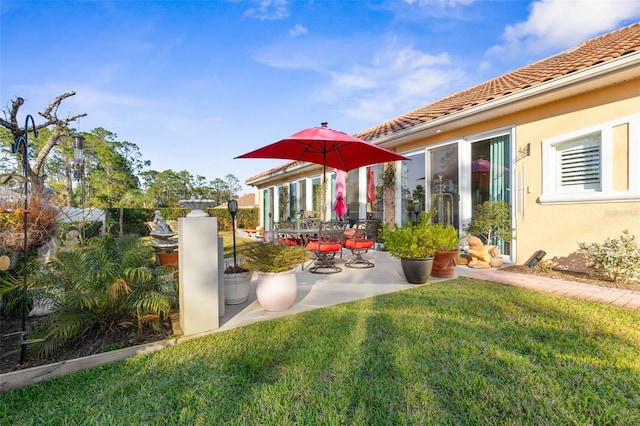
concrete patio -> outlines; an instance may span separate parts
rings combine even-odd
[[[298,267],[296,273],[298,281],[298,296],[294,305],[285,311],[277,312],[270,312],[263,309],[256,300],[255,287],[255,276],[251,288],[248,301],[237,305],[225,305],[225,314],[220,320],[220,330],[227,330],[253,323],[329,306],[416,287],[406,282],[399,261],[383,251],[371,251],[364,256],[375,263],[376,267],[368,269],[355,269],[343,267],[342,272],[324,275],[311,273]],[[631,309],[640,310],[640,292],[598,286],[531,275],[507,272],[496,269],[474,269],[467,266],[456,266],[456,277],[467,277],[530,289],[556,295],[600,302]],[[344,259],[337,259],[337,265],[342,266],[350,253],[344,252]],[[429,283],[443,281],[449,279],[431,277]]]

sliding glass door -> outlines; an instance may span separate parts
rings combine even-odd
[[[431,190],[431,208],[434,214],[433,220],[446,226],[452,226],[459,229],[459,202],[460,198],[459,191],[458,154],[458,144],[454,143],[442,147],[431,149],[429,153],[429,187]]]
[[[473,208],[487,201],[504,201],[511,205],[510,153],[510,147],[511,143],[509,134],[497,136],[473,142],[471,146],[471,201]],[[485,243],[499,246],[501,253],[510,254],[510,245],[498,239]]]

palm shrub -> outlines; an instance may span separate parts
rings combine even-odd
[[[88,244],[71,251],[61,251],[35,279],[46,288],[53,303],[53,310],[29,337],[45,339],[31,346],[31,354],[40,357],[47,357],[66,343],[89,333],[116,333],[133,326],[137,328],[138,338],[142,336],[143,326],[149,326],[158,330],[177,303],[175,278],[163,268],[156,267],[153,254],[153,249],[134,236],[118,237],[108,236],[89,240]]]
[[[255,271],[272,273],[285,272],[291,270],[296,265],[304,262],[307,257],[307,250],[301,246],[291,246],[262,242],[245,245],[240,253],[244,262],[244,266],[250,270]]]

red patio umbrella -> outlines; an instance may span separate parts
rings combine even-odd
[[[335,197],[336,197],[333,209],[336,213],[336,218],[339,220],[344,220],[347,214],[348,209],[345,203],[346,193],[346,172],[342,170],[334,169],[336,174],[335,193]]]
[[[374,210],[374,203],[376,199],[376,187],[374,179],[374,170],[370,167],[368,168],[367,194],[367,199],[370,204],[370,209],[372,213]]]
[[[326,173],[326,168],[330,167],[346,171],[373,164],[399,160],[407,160],[407,158],[387,149],[349,135],[343,132],[328,128],[325,121],[321,126],[305,129],[279,141],[234,158],[265,158],[298,160],[323,165],[323,181]],[[326,187],[323,182],[323,192]]]

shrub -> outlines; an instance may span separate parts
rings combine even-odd
[[[512,241],[511,214],[511,206],[504,201],[493,201],[489,200],[475,207],[475,213],[471,222],[466,229],[467,233],[481,237],[485,244],[495,244],[494,237],[499,238],[506,242]]]
[[[139,338],[142,334],[142,328],[147,325],[157,330],[176,305],[175,282],[164,268],[156,268],[152,249],[133,237],[116,238],[108,236],[102,239],[90,239],[86,245],[70,251],[62,251],[34,278],[38,285],[47,290],[53,304],[52,312],[30,337],[45,339],[30,346],[31,354],[46,358],[66,343],[87,333],[102,333],[115,332],[133,326],[137,328]]]
[[[613,239],[607,238],[603,244],[593,243],[592,244],[580,243],[578,252],[584,255],[587,259],[587,265],[595,271],[611,281],[618,282],[625,282],[632,280],[640,279],[640,250],[635,240],[635,236],[630,234],[628,230],[624,230],[622,235],[617,239]]]
[[[434,225],[432,222],[432,212],[428,212],[423,214],[418,224],[408,223],[407,227],[393,226],[385,224],[382,231],[382,239],[386,249],[393,257],[400,258],[428,258],[433,257],[437,248],[441,245],[439,240],[440,230],[444,229],[441,224]]]

